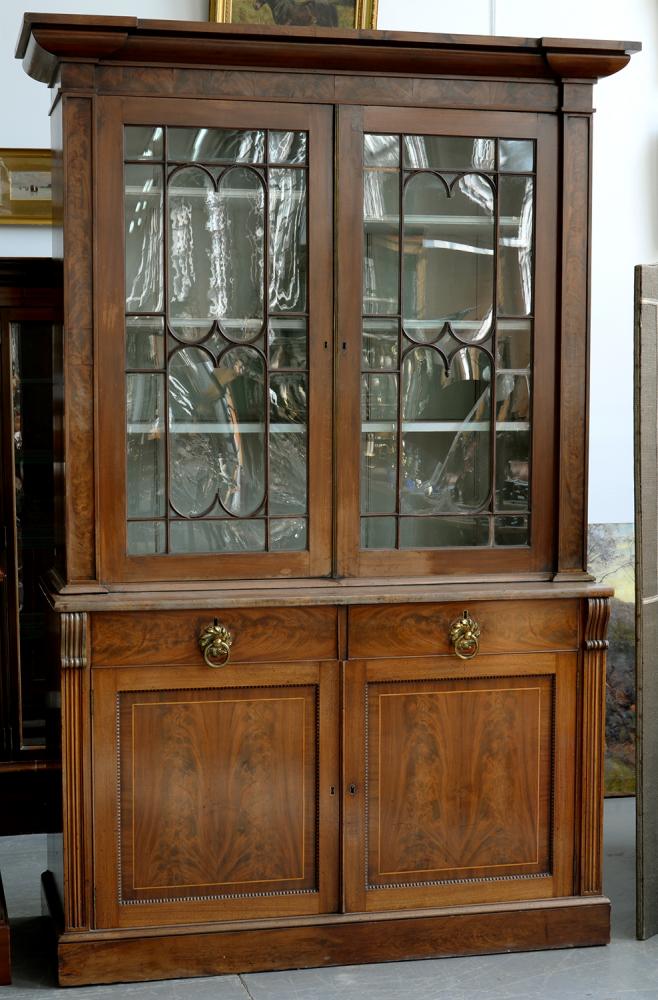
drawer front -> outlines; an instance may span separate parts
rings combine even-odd
[[[183,665],[201,666],[204,662],[198,639],[200,631],[217,619],[232,635],[230,663],[337,659],[337,613],[334,607],[312,608],[264,608],[196,611],[104,612],[92,615],[92,665]]]
[[[579,601],[565,599],[561,600],[486,601],[456,604],[411,604],[350,607],[348,621],[349,658],[454,654],[449,634],[451,624],[460,617],[465,607],[480,627],[480,653],[574,650],[579,646]]]

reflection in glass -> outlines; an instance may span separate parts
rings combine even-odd
[[[434,136],[410,135],[404,137],[404,164],[406,168],[417,169],[450,169],[458,171],[475,169],[485,171],[492,171],[495,167],[495,139],[447,136]]]
[[[496,545],[507,546],[524,546],[529,544],[529,517],[525,513],[524,515],[504,516],[501,515],[494,518],[494,541]]]
[[[362,431],[361,440],[361,513],[393,513],[396,509],[398,488],[397,483],[397,450],[398,438],[396,432],[383,432],[372,429]]]
[[[532,362],[532,352],[531,325],[529,321],[499,320],[497,327],[496,350],[496,363],[500,369],[529,370]]]
[[[240,341],[251,340],[261,330],[264,318],[265,220],[265,190],[262,178],[255,171],[237,166],[226,171],[219,181],[217,198],[209,208],[208,226],[212,243],[211,310],[220,320],[223,332],[231,340]]]
[[[164,320],[160,317],[126,317],[126,367],[130,369],[159,368],[164,367]]]
[[[170,544],[172,553],[212,553],[262,551],[265,549],[265,522],[261,520],[230,520],[175,520],[170,523]]]
[[[305,518],[287,518],[283,519],[270,519],[270,549],[290,551],[305,550],[307,546],[307,523]]]
[[[165,512],[164,381],[164,376],[157,374],[128,374],[126,379],[127,441],[127,507],[128,517],[145,517],[162,516]]]
[[[211,128],[168,127],[167,132],[167,149],[169,161],[231,163],[236,162],[263,163],[265,158],[265,134],[263,130],[246,130]]]
[[[362,348],[362,368],[367,369],[396,369],[398,365],[398,320],[363,319]]]
[[[307,368],[307,322],[305,317],[281,317],[269,319],[269,364],[272,369],[301,368]]]
[[[399,153],[400,141],[398,135],[388,135],[366,134],[364,138],[364,162],[365,166],[394,167],[399,166]]]
[[[401,508],[403,513],[422,512],[432,513],[478,509],[487,502],[490,492],[490,400],[491,366],[489,356],[476,348],[463,348],[454,358],[448,374],[438,352],[431,348],[417,347],[407,353],[403,363],[402,380],[402,437]]]
[[[379,170],[364,170],[364,238],[363,311],[367,314],[394,314],[398,312],[399,253],[399,172],[383,172]]]
[[[404,549],[423,548],[443,548],[469,546],[488,546],[490,516],[485,515],[466,517],[401,517],[400,522],[400,547]]]
[[[307,211],[306,172],[298,169],[270,168],[269,173],[269,251],[270,255],[269,304],[271,310],[280,312],[287,311],[304,312],[306,307],[307,271]]]
[[[213,251],[209,228],[209,210],[216,198],[214,180],[203,168],[191,167],[174,172],[168,183],[168,297],[170,326],[181,340],[195,341],[205,336],[210,330],[214,317],[211,313],[209,297]]]
[[[374,373],[374,374],[362,374],[361,399],[361,417],[368,430],[392,430],[392,427],[375,427],[374,424],[381,422],[397,421],[398,389],[398,375]]]
[[[505,430],[496,432],[496,508],[501,511],[528,511],[529,504],[530,434],[528,430]]]
[[[405,331],[411,339],[421,342],[436,339],[446,321],[465,339],[473,341],[485,338],[489,333],[493,300],[494,260],[494,193],[491,183],[481,175],[470,174],[454,179],[450,185],[432,173],[418,173],[407,182],[404,199],[404,238],[403,323]]]
[[[534,167],[534,142],[530,140],[499,140],[499,166],[501,171],[510,172],[531,172]]]
[[[162,167],[129,163],[125,168],[125,270],[126,309],[130,312],[160,312],[163,305],[162,215]]]
[[[271,514],[287,514],[306,513],[307,504],[307,375],[298,373],[286,375],[270,375],[270,432],[269,447],[270,485],[269,505]]]
[[[124,130],[125,160],[141,159],[152,160],[163,160],[163,137],[164,131],[162,127],[144,126],[126,126]]]
[[[307,155],[307,134],[303,132],[270,131],[268,143],[269,153],[269,162],[274,163],[290,163],[301,164],[306,163]]]
[[[142,555],[163,553],[166,549],[166,540],[165,523],[161,521],[134,521],[127,524],[127,545],[128,553],[132,555]]]
[[[509,423],[528,423],[530,416],[530,374],[505,372],[496,376],[496,411],[497,429],[502,430],[501,425]]]
[[[532,311],[532,255],[533,233],[533,179],[529,177],[501,176],[499,180],[499,208],[500,212],[498,282],[498,315],[513,316],[529,315]]]
[[[395,548],[396,540],[396,519],[392,517],[362,517],[361,522],[361,547],[371,549],[388,549]]]

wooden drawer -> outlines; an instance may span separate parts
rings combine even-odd
[[[349,608],[348,626],[349,658],[356,658],[454,654],[449,637],[450,626],[466,608],[481,628],[480,653],[489,653],[561,650],[577,650],[579,643],[579,601],[563,599],[559,600],[490,601],[455,604],[414,604],[362,606]]]
[[[335,607],[294,608],[265,608],[200,611],[103,612],[92,615],[91,628],[92,665],[204,665],[198,642],[199,632],[216,618],[233,634],[230,662],[275,662],[297,660],[337,659],[337,612]]]

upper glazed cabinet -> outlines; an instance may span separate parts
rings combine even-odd
[[[331,113],[323,107],[253,103],[159,101],[98,98],[104,124],[99,136],[97,246],[101,579],[110,582],[189,578],[357,575],[551,572],[553,551],[554,380],[557,127],[547,116],[365,109],[338,147],[335,171]],[[335,240],[340,318],[333,333],[333,187],[344,234]],[[337,488],[332,495],[334,453]],[[332,395],[334,356],[338,373]]]

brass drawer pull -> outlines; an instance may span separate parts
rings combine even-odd
[[[450,629],[450,639],[453,644],[455,654],[460,658],[465,660],[473,658],[479,651],[480,626],[470,615],[468,610],[464,610],[462,617],[451,624]]]
[[[199,644],[207,665],[212,668],[217,668],[226,664],[229,659],[233,637],[229,631],[215,618],[213,623],[202,630],[199,636]]]

